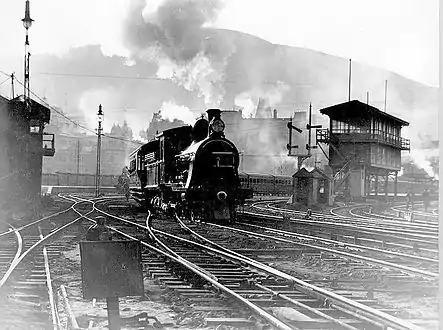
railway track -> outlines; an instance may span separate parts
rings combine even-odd
[[[37,220],[32,220],[28,223],[12,227],[7,231],[0,233],[1,244],[0,267],[0,314],[3,318],[1,327],[7,329],[61,329],[61,319],[59,313],[58,290],[52,288],[51,267],[55,265],[50,262],[60,257],[64,249],[71,249],[75,246],[78,234],[76,225],[85,217],[94,213],[93,203],[98,201],[107,199],[108,197],[89,200],[71,195],[67,196],[57,195],[61,199],[69,203],[59,211]]]
[[[11,226],[9,231],[0,233],[2,255],[1,259],[0,288],[2,298],[0,302],[2,317],[2,327],[6,329],[59,329],[60,320],[56,306],[55,292],[52,287],[50,268],[50,259],[60,255],[60,248],[64,248],[68,240],[73,237],[66,230],[79,221],[83,217],[75,213],[74,209],[77,203],[74,198],[64,198],[72,204],[60,211],[43,218],[15,228]],[[63,243],[56,242],[63,238]]]
[[[371,204],[364,204],[362,205],[348,206],[342,207],[338,207],[331,210],[331,213],[336,216],[342,216],[350,218],[354,218],[357,217],[362,219],[373,220],[381,220],[379,219],[388,220],[383,222],[383,226],[389,226],[393,227],[394,224],[398,228],[414,228],[418,230],[428,230],[432,232],[435,232],[438,226],[438,223],[436,218],[432,220],[416,219],[412,221],[407,220],[403,217],[395,215],[389,215],[373,213]],[[406,212],[406,208],[400,209],[401,206],[389,208],[394,211],[398,214],[403,214]],[[340,215],[340,211],[344,213]],[[419,214],[419,212],[415,212],[415,214]],[[428,213],[431,217],[432,215]]]
[[[242,212],[242,218],[244,222],[251,218],[254,223],[259,219],[274,226],[283,223],[282,218],[275,217],[267,217],[261,215],[279,214],[286,218],[290,217],[290,222],[286,221],[287,225],[291,225],[292,231],[347,242],[357,242],[361,245],[364,244],[369,247],[376,247],[401,252],[408,250],[408,253],[423,257],[438,258],[438,233],[437,228],[426,226],[407,223],[401,223],[371,218],[345,216],[341,214],[329,215],[325,215],[318,213],[314,213],[311,219],[303,219],[304,214],[300,212],[276,207],[268,203],[263,206],[259,203],[253,207],[260,212]],[[353,206],[352,208],[363,207],[361,206]]]
[[[249,317],[245,317],[245,310],[252,311],[260,320],[277,328],[300,328],[324,326],[328,328],[376,328],[383,325],[388,325],[395,329],[417,329],[417,326],[369,306],[372,302],[365,299],[368,305],[350,299],[348,292],[341,295],[303,281],[297,278],[226,248],[208,239],[203,242],[201,236],[194,232],[182,222],[178,225],[179,220],[166,222],[163,218],[160,224],[151,225],[152,221],[145,223],[121,218],[102,210],[100,211],[115,222],[111,229],[128,239],[139,239],[147,249],[144,253],[144,262],[152,277],[161,279],[175,292],[186,297],[201,310],[216,312],[227,311],[226,307],[214,302],[219,297],[229,297],[229,305],[244,306],[230,311],[229,315],[237,311],[236,317],[224,317],[218,321],[224,323],[234,322],[251,325]],[[146,235],[139,231],[147,231],[154,242],[146,242]],[[217,305],[213,308],[200,305],[205,302]],[[208,285],[213,288],[208,292],[204,291]],[[282,312],[289,306],[290,312]],[[214,320],[210,316],[205,319]],[[291,321],[288,317],[296,317]],[[164,229],[166,225],[167,233]]]

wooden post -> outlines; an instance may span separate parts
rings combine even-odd
[[[390,172],[386,171],[385,182],[385,198],[387,202],[388,200],[388,185],[389,177],[389,173]]]
[[[121,326],[119,310],[119,302],[118,297],[109,297],[107,298],[106,299],[107,304],[108,322],[108,326],[109,330],[121,330]]]
[[[398,172],[396,171],[395,170],[394,185],[394,201],[398,200],[397,199],[397,191],[398,193],[397,188],[398,176]]]

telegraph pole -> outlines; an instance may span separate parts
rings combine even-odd
[[[99,197],[100,193],[100,179],[101,173],[100,174],[101,167],[101,163],[100,165],[101,159],[101,139],[102,125],[101,125],[104,118],[104,115],[102,110],[102,106],[100,103],[99,108],[97,115],[98,123],[98,128],[97,155],[97,159],[96,180],[96,197]]]
[[[317,145],[311,145],[311,131],[313,128],[318,129],[318,128],[322,128],[322,125],[312,125],[312,105],[310,102],[309,109],[309,121],[306,127],[308,131],[308,143],[306,144],[306,148],[308,151],[308,155],[306,156],[310,157],[311,155],[311,149],[317,149]]]
[[[78,138],[77,143],[77,174],[81,173],[80,172],[80,141]]]
[[[12,98],[10,99],[14,99],[15,97],[14,85],[14,81],[15,77],[13,72],[11,75],[11,90]]]
[[[34,20],[30,18],[30,5],[29,0],[26,0],[25,16],[22,20],[24,26],[26,30],[25,48],[24,71],[24,92],[25,108],[28,113],[31,111],[30,106],[30,57],[31,55],[29,51],[29,42],[28,31],[32,24]]]

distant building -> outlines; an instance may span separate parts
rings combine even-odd
[[[185,125],[183,121],[176,119],[175,118],[172,122],[168,120],[163,119],[160,113],[161,112],[153,113],[153,117],[147,130],[146,136],[148,141],[149,141],[155,138],[156,134],[167,129],[178,127]]]
[[[276,175],[285,175],[292,176],[298,169],[298,162],[297,157],[289,157],[288,152],[287,145],[289,141],[289,135],[288,124],[291,118],[279,118],[277,110],[271,110],[269,106],[260,111],[260,102],[257,111],[261,118],[242,118],[242,112],[226,110],[222,112],[222,117],[226,124],[225,135],[235,143],[240,153],[240,172],[265,173]],[[296,145],[299,147],[291,154],[300,155],[306,155],[308,152],[306,148],[307,138],[307,132],[306,128],[307,120],[305,111],[294,112],[292,119],[293,125],[303,130],[303,133],[293,133],[292,140],[292,145]],[[317,150],[314,150],[310,159],[306,160],[303,164],[308,162],[314,167],[322,162],[326,164],[326,157],[322,156]],[[315,165],[315,159],[319,161]]]
[[[226,125],[225,132],[225,136],[234,142],[240,153],[240,162],[239,171],[251,173],[264,173],[276,175],[286,175],[291,176],[298,170],[296,157],[289,157],[288,152],[287,145],[289,141],[289,131],[287,125],[291,118],[279,118],[277,110],[270,107],[268,102],[264,99],[260,99],[255,114],[255,118],[243,118],[241,109],[231,110],[223,110],[222,114],[222,118]],[[292,118],[293,124],[303,130],[302,134],[297,133],[293,133],[292,144],[300,147],[292,154],[302,155],[306,155],[307,132],[306,127],[307,122],[306,111],[294,112]],[[147,131],[147,136],[149,140],[153,139],[158,132],[171,128],[185,125],[185,123],[177,119],[172,122],[162,119],[160,113],[155,113]],[[303,164],[307,164],[310,167],[320,166],[321,161],[326,165],[326,157],[322,155],[320,151],[314,150],[310,159],[305,160]]]
[[[62,133],[56,134],[57,142],[57,151],[54,158],[44,160],[43,167],[43,173],[55,173],[57,172],[70,173],[95,174],[97,161],[97,136],[75,133],[70,134]],[[120,174],[122,169],[127,163],[127,155],[139,145],[135,142],[130,142],[132,139],[132,132],[126,122],[120,127],[118,124],[113,126],[110,133],[106,133],[102,138],[101,155],[101,173],[115,175]]]

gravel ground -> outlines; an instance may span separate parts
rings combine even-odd
[[[354,281],[357,285],[360,281],[369,280],[379,281],[383,288],[383,278],[379,276],[379,270],[375,269],[368,269],[365,265],[357,266],[352,262],[347,262],[346,260],[326,261],[315,255],[308,254],[300,256],[288,257],[277,256],[272,262],[266,262],[274,257],[268,257],[258,260],[303,280],[320,280],[331,281],[335,280],[340,281]],[[413,318],[419,319],[438,318],[438,305],[436,303],[437,295],[426,296],[426,293],[421,296],[404,293],[391,294],[383,293],[375,293],[373,298],[380,302],[380,304],[399,309],[398,317],[402,317],[408,314]],[[257,249],[267,249],[272,248],[273,244],[265,241],[244,237],[235,233],[226,231],[218,235],[218,239],[223,240],[227,242],[225,246],[232,249],[240,248]],[[366,295],[363,291],[359,296]],[[278,243],[274,246],[278,249]]]
[[[178,298],[151,280],[145,278],[144,285],[146,298],[136,297],[126,297],[120,298],[120,314],[122,318],[131,317],[145,312],[149,316],[155,317],[158,321],[165,325],[164,330],[173,328],[186,329],[202,328],[204,314],[197,314],[192,312],[187,303]],[[66,288],[71,305],[80,327],[88,328],[89,321],[93,321],[93,329],[107,329],[107,315],[105,299],[98,299],[94,306],[91,300],[83,300],[82,293],[80,254],[77,240],[84,238],[85,227],[79,227],[78,236],[72,243],[72,248],[64,251],[62,256],[52,262],[51,271],[54,283],[54,288],[58,289],[62,283]],[[323,262],[316,256],[308,255],[291,257],[285,259],[277,258],[269,264],[303,280],[311,279],[328,280],[336,279],[341,280],[347,279],[358,280],[375,278],[377,272],[370,270],[358,270],[342,261],[329,262]],[[387,305],[398,308],[410,313],[416,318],[438,318],[438,309],[435,296],[429,297],[414,297],[409,294],[400,295],[380,294],[376,293],[375,298]],[[268,247],[269,243],[258,240],[238,236],[234,238],[232,233],[225,233],[228,241],[235,240],[237,248],[263,248]],[[122,329],[144,329],[144,327],[124,326],[122,322]],[[153,328],[153,320],[150,320],[146,329]],[[66,316],[61,306],[60,310],[65,322]],[[224,235],[220,235],[222,239]]]
[[[94,305],[92,300],[85,300],[82,296],[82,288],[80,254],[79,246],[77,243],[74,248],[69,250],[64,251],[62,256],[57,259],[52,261],[51,268],[51,273],[53,277],[54,288],[58,289],[63,284],[66,288],[67,294],[73,311],[77,319],[79,326],[83,328],[88,328],[89,322],[93,320],[93,329],[107,329],[107,312],[105,299],[98,299]],[[174,307],[165,303],[162,297],[164,294],[164,290],[149,279],[144,279],[144,287],[147,297],[123,297],[119,299],[120,309],[120,317],[125,318],[131,317],[146,312],[148,316],[154,317],[161,323],[165,325],[165,329],[172,328],[175,324],[176,313],[173,310]],[[137,329],[137,327],[125,326],[122,322],[122,329]],[[66,316],[61,303],[59,303],[61,315]],[[153,325],[154,319],[148,322]]]

